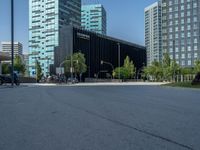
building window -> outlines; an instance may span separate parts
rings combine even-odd
[[[191,46],[188,46],[187,49],[189,51],[191,51]]]
[[[191,37],[191,33],[189,31],[187,35],[188,38]]]
[[[190,67],[191,64],[191,60],[188,60],[188,64]]]
[[[177,46],[175,49],[176,52],[179,52],[179,48]]]
[[[191,58],[191,54],[189,52],[188,54],[188,58]]]
[[[194,58],[197,58],[198,57],[198,53],[194,53]]]
[[[194,42],[195,44],[198,43],[197,38],[194,38]]]
[[[187,9],[190,9],[191,8],[189,3],[187,6]]]
[[[182,54],[181,57],[183,59],[185,59],[185,54]]]
[[[181,5],[181,10],[184,10],[184,5]]]
[[[187,28],[187,30],[191,30],[191,25],[188,25]]]
[[[197,3],[195,1],[193,4],[193,8],[197,8]]]
[[[195,52],[196,51],[198,50],[198,46],[196,44],[194,47]]]
[[[187,18],[187,23],[190,23],[191,22],[190,18]]]
[[[183,61],[181,62],[182,66],[185,66],[185,61]]]

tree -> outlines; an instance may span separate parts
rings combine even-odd
[[[119,74],[120,74],[120,78],[123,79],[130,79],[134,77],[136,73],[136,71],[135,67],[133,63],[133,60],[132,62],[128,56],[127,56],[124,61],[124,65],[122,67],[118,67],[114,69],[113,73],[113,77],[115,78],[119,78]]]
[[[150,71],[152,75],[154,80],[159,81],[163,78],[163,73],[162,64],[160,62],[156,61],[155,61],[153,62],[152,63],[152,64],[150,68]]]
[[[147,67],[144,67],[143,72],[143,78],[151,79],[155,81],[159,81],[163,79],[163,71],[162,64],[159,62],[155,60],[156,61],[153,61],[151,65]]]
[[[36,79],[38,83],[41,79],[43,75],[42,73],[42,69],[40,65],[39,61],[36,61]]]
[[[16,56],[14,60],[14,70],[19,72],[20,73],[25,74],[26,69],[25,66],[25,65],[22,60],[20,56]]]
[[[192,68],[187,67],[183,68],[180,68],[180,73],[183,75],[189,75],[194,74],[194,69]]]
[[[82,74],[86,72],[87,70],[86,60],[84,54],[83,54],[79,52],[78,53],[74,53],[72,56],[72,63],[73,71],[77,76],[77,73],[80,77],[81,79]],[[66,58],[65,65],[65,72],[70,73],[71,63],[71,56],[69,56]]]
[[[163,56],[162,66],[163,72],[163,79],[169,81],[171,76],[170,69],[171,64],[171,60],[169,54],[168,53],[164,53]]]
[[[200,73],[200,60],[197,60],[195,63],[194,70],[195,74]]]
[[[130,77],[130,73],[128,69],[123,66],[124,67],[118,67],[114,69],[113,73],[113,77],[115,78],[119,78],[119,74],[120,75],[120,79],[129,79]]]
[[[171,63],[171,61],[170,57],[168,53],[164,53],[163,56],[163,67],[169,67]]]
[[[127,74],[127,78],[133,78],[135,76],[136,72],[135,65],[134,67],[133,60],[132,62],[128,56],[127,56],[124,61],[124,66],[125,70],[123,71],[125,71],[129,74]]]
[[[10,65],[6,63],[3,63],[2,66],[2,73],[5,74],[10,74]]]
[[[173,79],[174,77],[175,79],[175,76],[179,74],[181,70],[181,67],[174,61],[172,61],[170,67],[170,73]]]

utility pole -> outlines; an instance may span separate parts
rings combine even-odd
[[[11,0],[11,80],[12,82],[11,83],[13,87],[14,85],[14,0]]]

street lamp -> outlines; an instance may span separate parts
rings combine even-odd
[[[176,74],[175,71],[175,61],[176,63],[175,58],[175,40],[173,40],[173,79],[175,83],[175,77],[176,79],[175,74]]]
[[[37,76],[38,72],[37,69],[38,65],[38,61],[36,57],[35,59],[35,71],[36,79],[36,83],[38,83],[38,77],[37,79],[38,74]]]
[[[73,78],[73,68],[72,64],[73,66],[73,61],[77,62],[78,65],[79,61],[78,60],[74,60],[70,59],[72,60],[65,60],[60,63],[59,68],[61,68],[64,63],[68,61],[72,62],[71,63],[70,71],[71,75],[71,78]],[[62,71],[61,69],[61,73],[62,75]]]
[[[118,75],[119,81],[121,77],[120,76],[120,71],[121,73],[120,66],[120,59],[121,55],[120,57],[120,52],[121,46],[120,48],[120,43],[117,43],[118,47],[118,63],[119,71]]]
[[[110,65],[112,68],[112,72],[114,69],[114,65],[113,67],[112,63],[101,60],[101,65],[106,64]],[[111,80],[112,78],[112,73],[111,75]]]
[[[14,0],[11,0],[11,82],[12,80],[11,85],[14,86]]]

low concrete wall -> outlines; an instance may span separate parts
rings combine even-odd
[[[19,77],[20,82],[23,83],[36,83],[36,79],[35,78],[27,77]]]
[[[143,82],[143,80],[139,79],[138,80],[134,79],[123,79],[125,80],[119,79],[121,80],[117,79],[101,79],[91,78],[87,78],[86,77],[85,82],[89,83],[98,82]]]
[[[121,80],[113,79],[103,79],[89,78],[85,78],[85,82],[89,83],[98,82],[118,82]]]

